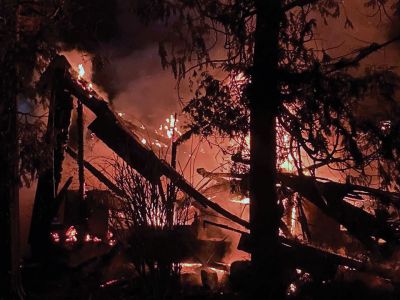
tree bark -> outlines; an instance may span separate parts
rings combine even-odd
[[[1,76],[0,123],[0,199],[0,252],[2,256],[0,267],[0,299],[22,299],[24,294],[22,289],[20,273],[20,255],[19,212],[19,168],[17,117],[17,91],[18,87],[17,80],[17,68],[16,61],[17,53],[14,47],[10,47],[1,65]]]
[[[281,214],[278,203],[276,188],[276,119],[280,98],[277,76],[279,56],[279,33],[282,13],[281,0],[257,0],[256,5],[257,15],[253,66],[251,74],[252,81],[249,92],[250,110],[250,136],[251,140],[250,161],[250,220],[252,244],[252,252],[253,280],[255,287],[251,287],[255,293],[251,298],[258,299],[280,299],[284,297],[284,290],[281,273],[282,273],[279,252],[279,242],[278,237]]]

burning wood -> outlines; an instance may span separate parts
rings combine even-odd
[[[98,96],[90,84],[83,80],[84,73],[80,71],[77,80],[70,72],[70,66],[64,57],[59,57],[52,63],[47,72],[51,73],[60,70],[64,70],[62,81],[64,87],[87,107],[94,112],[97,117],[89,126],[93,133],[124,160],[129,167],[136,170],[151,183],[158,184],[162,176],[169,178],[172,183],[205,208],[209,207],[221,215],[246,228],[250,228],[249,223],[226,210],[209,199],[187,182],[183,176],[149,149],[149,140],[132,132],[132,127],[110,108],[107,101]],[[300,194],[314,204],[325,213],[347,227],[349,231],[371,249],[376,249],[376,243],[372,237],[379,238],[392,242],[397,242],[398,238],[393,230],[374,216],[342,200],[347,196],[362,198],[362,192],[377,196],[383,202],[400,207],[400,199],[399,195],[359,186],[319,181],[314,178],[289,174],[279,173],[278,179],[282,185]],[[359,269],[366,268],[365,262],[343,256],[281,237],[281,251],[291,258],[287,261],[295,267],[300,267],[313,272],[319,272],[323,269],[330,269],[334,266],[344,265]],[[172,145],[176,153],[176,144],[193,133],[181,135],[176,128],[176,117],[172,115],[166,120],[168,125],[163,126],[161,130],[166,130],[167,137],[172,140]],[[84,166],[89,170],[112,191],[119,196],[126,197],[126,193],[102,174],[89,163],[84,161]],[[241,186],[246,186],[247,175],[217,174],[202,170],[202,175],[218,180],[225,178],[238,177],[242,182]],[[239,247],[246,251],[250,251],[252,245],[248,243],[249,238],[248,233],[238,230],[243,236]],[[66,241],[75,243],[77,234],[71,226],[66,232]],[[297,215],[304,215],[303,207],[292,206],[291,216],[294,220]],[[247,205],[251,200],[245,196],[237,199],[232,199],[231,202]],[[102,242],[100,238],[86,233],[85,242]],[[284,169],[293,168],[293,158],[290,158],[280,166]],[[204,267],[216,272],[224,272],[224,270],[200,264]],[[73,157],[78,157],[73,150],[68,148],[67,152]],[[196,268],[196,265],[184,265],[180,267]],[[54,242],[62,238],[52,235]],[[175,132],[181,136],[174,141]],[[285,233],[290,237],[290,231],[287,227]],[[307,221],[303,219],[304,227]],[[219,225],[207,222],[212,225]]]
[[[74,243],[78,241],[77,236],[77,231],[75,227],[74,226],[70,226],[65,233],[65,242],[68,243]]]
[[[222,207],[208,199],[198,191],[180,174],[173,168],[164,161],[160,160],[152,151],[144,147],[138,136],[130,131],[119,116],[111,110],[107,102],[97,95],[95,91],[89,91],[87,83],[74,79],[69,70],[71,68],[65,57],[59,56],[49,67],[47,73],[43,76],[46,78],[56,70],[59,69],[65,70],[63,80],[66,88],[82,102],[86,106],[96,114],[98,118],[88,127],[94,133],[133,168],[150,181],[155,182],[163,175],[167,177],[179,188],[198,202],[205,207],[209,207],[229,219],[245,227],[249,228],[249,223],[224,209]]]
[[[347,196],[356,197],[362,200],[362,193],[374,196],[384,203],[398,206],[400,197],[399,193],[393,193],[356,185],[338,183],[330,181],[324,181],[308,176],[300,176],[284,173],[278,173],[278,179],[282,185],[289,188],[298,193],[316,206],[324,213],[346,227],[350,233],[362,242],[372,251],[377,252],[377,242],[371,237],[381,238],[389,242],[398,243],[399,240],[396,228],[372,215],[360,208],[354,206],[343,199]],[[197,171],[203,176],[219,180],[223,178],[231,178],[236,177],[241,178],[244,182],[241,186],[248,186],[246,174],[215,173],[208,172],[202,168]],[[296,218],[292,215],[292,220]]]

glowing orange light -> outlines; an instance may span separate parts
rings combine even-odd
[[[59,233],[55,232],[51,232],[50,235],[51,238],[54,243],[59,243],[60,241],[60,237]]]
[[[65,234],[66,238],[65,237],[65,242],[69,243],[73,243],[77,242],[77,231],[74,226],[70,226],[67,230]]]
[[[81,64],[78,65],[79,73],[79,77],[78,77],[79,79],[83,78],[84,74],[85,76],[85,71],[83,65]]]
[[[231,202],[238,203],[246,205],[250,204],[250,198],[244,198],[242,199],[232,199]]]
[[[112,280],[110,280],[100,285],[101,288],[105,288],[104,287],[112,285],[118,282],[118,280],[114,279]]]
[[[92,236],[90,234],[86,234],[84,240],[86,241],[84,242],[88,242],[92,241]]]

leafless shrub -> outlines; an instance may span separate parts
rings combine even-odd
[[[117,237],[127,245],[128,253],[139,276],[145,296],[155,299],[162,299],[164,295],[175,291],[180,269],[174,262],[173,256],[166,249],[173,235],[174,227],[178,225],[186,224],[188,220],[189,204],[189,199],[178,201],[178,190],[171,182],[163,181],[150,182],[121,160],[116,157],[108,161],[112,169],[113,179],[116,185],[121,192],[120,202],[117,208],[111,209],[111,225]]]

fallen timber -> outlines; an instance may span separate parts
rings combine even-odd
[[[49,67],[44,77],[48,78],[58,73],[64,74],[61,79],[65,88],[95,114],[98,117],[90,124],[88,128],[131,167],[138,171],[139,173],[151,182],[157,182],[161,176],[165,176],[172,181],[174,185],[190,196],[204,207],[208,207],[225,217],[247,228],[250,228],[249,223],[226,210],[219,205],[210,200],[194,188],[186,179],[167,163],[159,159],[156,154],[141,143],[138,137],[124,124],[124,120],[114,113],[106,100],[102,99],[95,91],[89,88],[89,84],[82,80],[75,78],[71,73],[71,67],[67,60],[64,56],[58,56]]]
[[[344,200],[347,194],[354,193],[354,188],[349,185],[332,182],[320,182],[311,177],[303,176],[296,176],[282,173],[278,175],[278,179],[284,185],[294,190],[314,204],[325,214],[331,217],[347,228],[348,232],[359,240],[372,251],[376,251],[377,243],[371,237],[381,238],[388,242],[398,243],[398,237],[394,229],[390,227],[387,223],[361,209],[354,206]],[[373,193],[372,189],[370,189],[369,193]]]
[[[310,244],[306,244],[295,239],[289,239],[283,236],[279,236],[282,254],[285,258],[285,264],[290,267],[300,268],[316,276],[334,276],[337,266],[341,266],[362,272],[368,273],[388,279],[395,283],[400,283],[400,278],[397,266],[383,261],[379,262],[374,262],[367,259],[360,260],[360,259],[339,254]],[[224,224],[220,224],[209,221],[204,221],[204,225],[209,225],[218,227],[241,234],[240,242],[237,249],[250,253],[251,251],[251,238],[249,234],[240,230],[231,227]]]
[[[284,173],[277,173],[277,179],[282,185],[289,188],[298,193],[316,206],[326,215],[332,218],[337,222],[347,228],[348,232],[362,242],[370,251],[377,252],[377,242],[371,237],[381,238],[388,242],[396,244],[400,241],[395,229],[383,220],[381,220],[360,208],[354,206],[344,200],[345,197],[351,197],[359,200],[363,200],[360,192],[379,198],[383,203],[389,203],[395,206],[399,205],[400,194],[393,193],[362,186],[349,184],[345,184],[329,181],[321,181],[316,178],[308,176],[300,176]],[[239,178],[244,182],[240,186],[248,187],[247,174],[213,173],[199,168],[198,173],[205,177],[221,180],[221,178]]]
[[[88,88],[88,84],[81,80],[76,79],[70,72],[71,67],[64,57],[58,57],[53,65],[48,69],[55,68],[64,70],[62,80],[64,86],[70,93],[76,97],[98,117],[95,120],[89,127],[98,137],[133,168],[150,181],[157,182],[161,176],[165,176],[171,180],[176,186],[204,207],[208,207],[225,217],[238,224],[248,229],[250,228],[249,223],[226,210],[217,204],[211,201],[193,187],[177,172],[168,164],[157,157],[155,153],[142,144],[139,139],[125,124],[124,120],[114,113],[107,102],[97,95],[92,89]],[[289,241],[282,241],[282,246],[290,245],[291,251],[300,251],[297,255],[304,256],[309,256],[311,260],[313,255],[301,251],[308,246],[294,244]],[[278,179],[283,182],[282,176],[286,180],[286,184],[295,187],[294,178],[279,174]],[[313,197],[316,203],[320,205],[326,205],[326,199]],[[339,259],[333,262],[337,264],[341,263]],[[370,220],[365,218],[365,223]],[[336,209],[342,209],[342,206]],[[347,217],[352,214],[346,214]],[[323,250],[319,250],[323,254]]]
[[[83,162],[84,167],[90,172],[101,182],[109,189],[118,196],[122,197],[126,197],[126,194],[120,189],[99,170],[95,167],[89,162],[85,160]],[[78,160],[78,155],[72,148],[68,147],[66,147],[66,151],[74,160]]]

